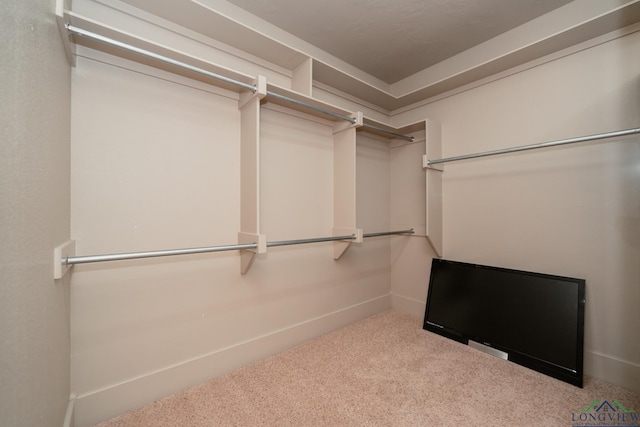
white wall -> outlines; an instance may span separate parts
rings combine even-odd
[[[0,416],[2,426],[59,426],[63,424],[70,396],[69,373],[69,280],[53,280],[53,249],[69,239],[69,169],[70,73],[53,13],[53,2],[44,0],[25,2],[1,2],[0,7],[0,35],[2,39],[2,60],[0,64],[0,117],[0,234],[3,243],[0,252]]]
[[[586,317],[585,369],[587,373],[640,392],[640,343],[637,339],[640,322],[638,278],[640,274],[640,146],[636,136],[446,164],[444,174],[444,258],[584,278],[587,291]],[[425,117],[442,123],[443,156],[450,156],[636,127],[640,126],[640,32],[620,38],[405,112],[394,118],[397,123],[410,123]],[[425,275],[424,260],[434,256],[427,246],[405,252],[396,264],[406,269],[404,276]],[[426,298],[426,280],[407,287],[406,280],[393,280],[392,291],[424,302]],[[392,278],[399,271],[394,264]]]
[[[333,243],[277,247],[259,255],[246,275],[241,275],[238,251],[192,256],[78,265],[73,268],[71,293],[72,389],[78,394],[76,420],[79,426],[95,423],[261,358],[390,306],[389,241],[383,238],[353,245],[339,261],[333,260]],[[77,243],[77,254],[82,255],[235,244],[240,225],[240,116],[236,94],[94,52],[80,52],[96,59],[79,58],[72,75],[72,237]],[[268,104],[261,108],[261,230],[272,241],[330,236],[333,223],[333,130],[331,122]],[[389,152],[381,142],[364,136],[358,149],[358,187],[363,189],[358,199],[358,221],[378,231],[387,230],[389,219]]]

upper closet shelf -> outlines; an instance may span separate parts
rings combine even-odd
[[[508,32],[398,81],[384,82],[354,67],[345,67],[343,62],[305,46],[293,38],[265,28],[254,28],[250,17],[223,1],[172,0],[168,1],[128,0],[115,1],[93,0],[77,0],[76,12],[81,11],[86,16],[99,16],[114,28],[137,32],[135,18],[147,26],[146,39],[154,39],[153,32],[159,28],[197,40],[213,40],[227,52],[241,51],[259,62],[266,62],[281,70],[292,71],[296,76],[292,89],[310,95],[304,88],[310,86],[310,69],[313,68],[313,82],[318,85],[324,85],[391,112],[397,112],[429,98],[445,96],[451,91],[464,90],[466,86],[486,83],[486,79],[499,78],[540,64],[584,49],[586,44],[593,46],[636,30],[636,25],[640,20],[640,0],[574,1]],[[62,17],[70,7],[71,0],[56,0],[58,15]],[[70,22],[76,26],[92,30],[75,22]]]
[[[75,50],[77,44],[193,79],[218,86],[236,92],[256,92],[255,78],[201,59],[196,57],[138,37],[66,10],[58,9],[58,23],[70,62],[75,66]],[[301,92],[288,89],[269,83],[264,100],[323,117],[344,121],[363,129],[392,139],[397,138],[413,142],[413,137],[401,134],[398,130],[388,125],[367,119],[361,124],[357,123],[357,114],[345,110],[318,100]]]

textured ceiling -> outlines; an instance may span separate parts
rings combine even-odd
[[[248,0],[228,0],[233,4],[362,70],[388,83],[396,82],[566,4],[572,0],[270,0],[266,1]]]

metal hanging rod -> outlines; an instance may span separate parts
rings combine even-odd
[[[344,115],[315,106],[271,91],[267,91],[267,96],[282,100],[318,112],[325,114],[332,117],[337,118],[354,124],[358,121],[353,117]],[[375,131],[384,133],[412,142],[414,141],[414,137],[405,135],[366,123],[363,123],[361,127],[370,129]]]
[[[100,255],[81,256],[62,258],[62,264],[69,265],[126,260],[170,256],[194,254],[218,252],[236,250],[257,249],[257,243],[244,244],[178,249],[140,252]],[[357,237],[354,235],[346,235],[344,236],[337,236],[271,242],[267,242],[267,247],[281,246],[322,242],[342,240],[351,240]]]
[[[209,253],[236,250],[258,249],[256,243],[204,247],[151,251],[100,255],[78,256],[63,258],[61,262],[65,265],[71,265],[126,260],[194,254]],[[279,241],[267,242],[266,247],[273,247],[324,242],[343,240],[353,240],[357,236],[353,234],[351,235],[336,236],[326,237]],[[414,229],[404,230],[364,234],[363,238],[399,234],[414,234]]]
[[[410,142],[414,142],[414,137],[405,135],[392,131],[366,123],[363,123],[362,127],[370,129],[379,132],[385,133]]]
[[[489,156],[516,152],[535,149],[555,146],[610,138],[631,135],[640,133],[640,127],[623,130],[591,135],[572,138],[541,143],[495,150],[472,154],[456,156],[434,160],[427,160],[427,166],[437,164],[462,160]]]
[[[181,255],[205,253],[226,251],[248,249],[257,249],[257,243],[244,244],[220,246],[205,247],[181,249],[165,250],[126,253],[102,255],[82,256],[62,258],[63,264],[70,265],[101,262],[127,260],[157,257]]]
[[[282,100],[318,112],[355,124],[358,121],[353,117],[347,116],[312,105],[271,91],[267,91],[267,96]],[[370,129],[379,132],[384,133],[412,142],[414,141],[414,137],[405,135],[366,123],[363,123],[361,127]]]
[[[211,72],[198,67],[193,66],[147,50],[143,49],[88,31],[76,27],[66,23],[65,28],[71,33],[76,35],[93,39],[102,43],[114,46],[124,50],[152,58],[202,75],[246,89],[256,92],[256,86],[235,80],[216,73]]]
[[[352,117],[333,112],[295,99],[290,97],[285,96],[271,91],[266,91],[267,96],[282,100],[299,106],[337,118],[354,124],[356,123],[356,119]]]
[[[334,236],[330,237],[314,238],[293,240],[281,241],[267,242],[266,247],[272,247],[283,246],[301,244],[313,243],[333,241],[342,240],[352,240],[357,237],[354,235],[346,235],[344,236]]]
[[[387,232],[367,233],[363,234],[363,238],[382,236],[392,235],[403,234],[414,234],[415,230],[413,228],[408,230],[391,231]]]

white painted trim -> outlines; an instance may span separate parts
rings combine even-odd
[[[426,301],[417,300],[412,298],[397,294],[393,293],[391,295],[391,307],[397,310],[423,319],[426,305]]]
[[[619,386],[640,394],[640,365],[631,361],[625,360],[595,351],[584,351],[584,370],[585,374]]]
[[[67,409],[63,423],[62,427],[74,427],[75,425],[75,408],[76,396],[72,393],[69,398]]]
[[[391,308],[391,294],[387,294],[280,329],[258,337],[193,358],[135,378],[78,396],[75,411],[76,426],[80,427],[93,425],[208,380],[230,372],[241,367],[278,353],[307,341],[375,314]]]
[[[456,88],[422,100],[413,104],[402,107],[390,112],[391,124],[401,128],[402,124],[397,124],[394,118],[401,117],[403,113],[419,108],[467,91],[489,84],[493,82],[537,67],[598,46],[634,33],[640,31],[640,22],[624,28],[619,29],[575,45],[536,59],[490,76]]]

